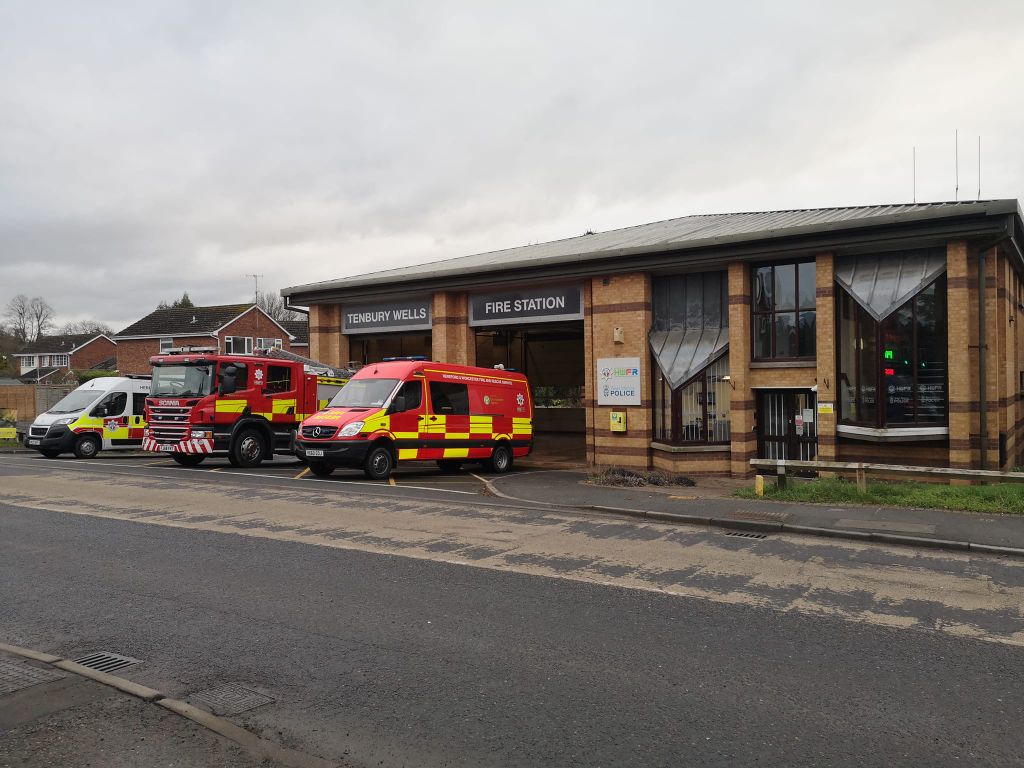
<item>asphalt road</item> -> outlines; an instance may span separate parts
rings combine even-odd
[[[70,655],[103,649],[143,659],[125,675],[179,697],[229,681],[265,692],[277,700],[236,719],[285,744],[356,765],[570,765],[591,766],[634,765],[1023,765],[1024,739],[1018,722],[1024,705],[1024,651],[1020,644],[1020,605],[983,606],[986,592],[1018,597],[1022,571],[1002,559],[934,556],[779,538],[749,544],[617,520],[595,537],[596,523],[495,506],[473,513],[452,495],[385,488],[349,500],[382,518],[375,543],[340,537],[343,545],[277,538],[286,524],[265,509],[262,522],[234,515],[235,533],[190,526],[217,524],[215,509],[190,522],[178,506],[163,519],[122,500],[130,485],[150,496],[179,493],[167,479],[45,467],[11,462],[0,470],[0,507],[0,640]],[[513,537],[519,525],[587,534],[604,558],[661,558],[673,550],[681,565],[672,582],[654,574],[664,593],[608,569],[597,577],[544,569],[525,535],[513,543],[520,569],[468,564],[371,550],[397,546],[405,517],[433,529],[477,525]],[[825,573],[850,569],[858,560],[862,584],[839,591],[811,582],[782,602],[737,600],[754,582],[738,583],[740,568]],[[221,491],[224,504],[277,504],[272,479],[235,478]],[[890,572],[923,574],[951,595],[892,596],[879,586]],[[696,551],[730,563],[731,572],[686,567]],[[943,627],[987,624],[988,639],[957,637]],[[82,508],[44,509],[44,495]],[[309,507],[344,518],[335,501]],[[96,493],[114,500],[106,511],[94,505]],[[64,485],[73,474],[80,489],[72,494]],[[700,599],[677,591],[700,586]],[[32,482],[41,488],[36,498],[24,491]]]

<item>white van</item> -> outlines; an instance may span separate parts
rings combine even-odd
[[[144,414],[145,401],[150,389],[150,376],[103,377],[90,380],[70,393],[48,411],[36,417],[26,436],[25,446],[39,451],[46,458],[54,458],[63,453],[72,453],[79,458],[93,458],[102,450],[136,449],[141,447],[145,425]]]

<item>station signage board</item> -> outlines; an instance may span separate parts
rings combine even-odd
[[[597,387],[597,405],[616,405],[637,406],[641,405],[641,378],[639,357],[617,357],[615,358],[601,358],[596,361]]]
[[[583,298],[581,285],[564,286],[541,286],[484,294],[471,295],[469,303],[469,326],[486,326],[576,320],[583,319]]]
[[[345,304],[342,308],[342,333],[347,335],[371,333],[428,330],[432,329],[432,298],[428,297],[354,305]]]

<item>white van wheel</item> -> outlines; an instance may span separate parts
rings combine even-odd
[[[95,434],[87,433],[78,438],[74,446],[73,451],[75,456],[80,459],[94,459],[101,449],[101,444],[100,440]]]

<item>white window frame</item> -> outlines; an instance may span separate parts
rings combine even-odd
[[[63,354],[58,354],[56,355],[51,355],[50,360],[50,365],[53,367],[69,367],[70,364],[69,355]]]
[[[224,344],[225,354],[232,355],[251,355],[253,351],[253,337],[227,336],[224,340]],[[239,351],[235,349],[237,340],[243,340],[243,350]]]
[[[25,356],[21,357],[21,362],[20,369],[22,373],[24,373],[34,369],[37,367],[36,361],[36,357],[34,356]]]
[[[159,354],[166,354],[169,350],[173,348],[173,337],[166,337],[164,338],[160,338],[159,343]]]
[[[266,338],[260,337],[256,339],[255,349],[279,349],[283,348],[283,343],[281,338]]]

